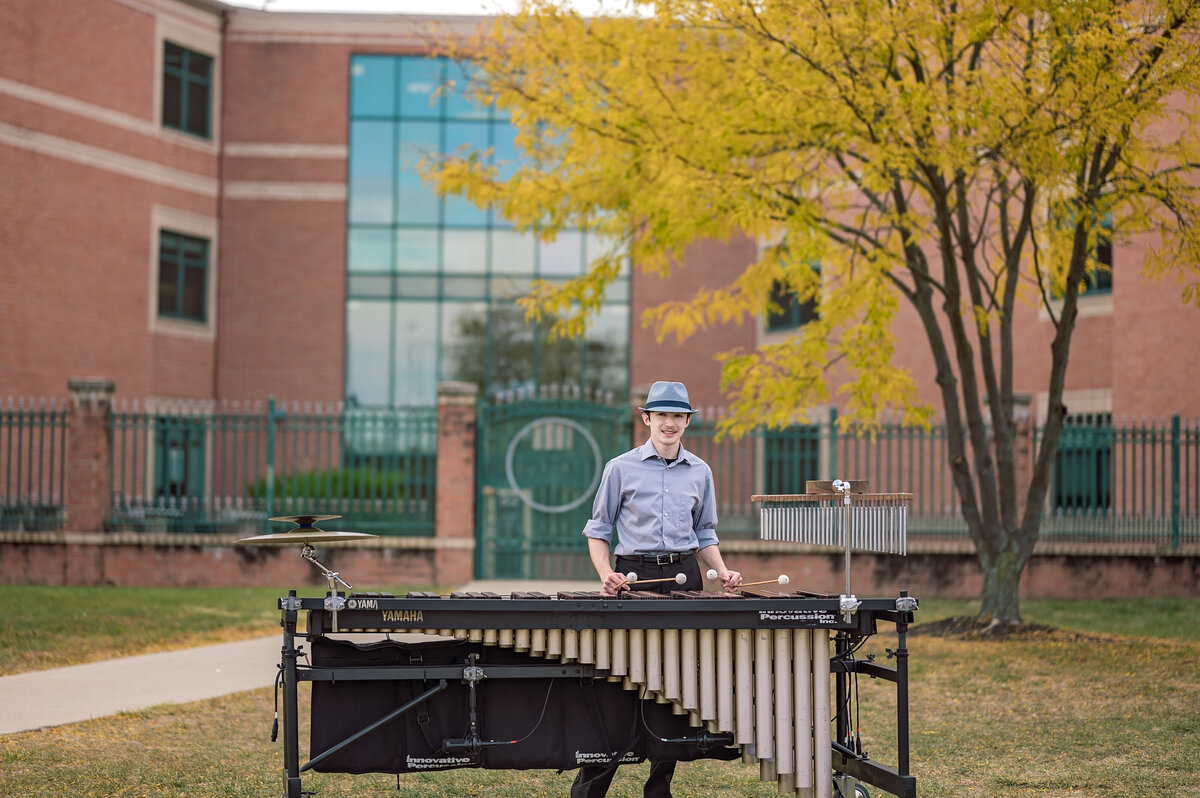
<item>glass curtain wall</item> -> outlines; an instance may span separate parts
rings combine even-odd
[[[417,169],[422,159],[463,150],[476,151],[510,174],[518,158],[514,130],[505,116],[464,96],[470,67],[442,58],[358,54],[351,60],[348,183],[347,404],[360,406],[433,405],[439,380],[465,380],[477,383],[485,395],[552,384],[613,391],[618,398],[627,395],[629,327],[628,268],[610,292],[608,302],[584,341],[551,340],[545,327],[528,323],[514,301],[536,277],[563,279],[583,273],[587,262],[613,243],[578,231],[567,231],[548,244],[531,233],[520,232],[491,209],[479,209],[460,197],[439,198]]]

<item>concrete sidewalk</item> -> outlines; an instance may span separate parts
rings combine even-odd
[[[81,721],[125,711],[134,711],[165,703],[183,703],[266,686],[273,683],[280,658],[281,634],[268,637],[183,650],[141,655],[87,664],[19,674],[0,678],[0,735]]]
[[[100,662],[0,677],[0,735],[66,724],[167,703],[184,703],[273,685],[281,657],[282,633],[251,640],[122,658]],[[599,581],[513,581],[492,580],[473,582],[459,589],[508,595],[515,590],[536,591],[553,595],[564,590],[597,590]],[[301,591],[302,595],[321,595],[317,588]]]

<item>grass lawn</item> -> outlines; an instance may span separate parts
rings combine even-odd
[[[1127,602],[1024,602],[1027,621],[1057,628],[1003,641],[962,640],[921,634],[918,623],[911,638],[913,768],[921,798],[1062,796],[1072,798],[1113,798],[1200,794],[1200,600],[1144,600]],[[268,740],[274,704],[271,689],[264,689],[191,704],[163,706],[62,727],[0,737],[0,796],[281,796],[282,746]],[[0,661],[12,672],[68,663],[81,652],[93,659],[107,652],[131,653],[278,631],[273,602],[281,590],[147,590],[28,588],[0,587]],[[303,784],[320,798],[503,796],[531,798],[568,795],[572,773],[462,770],[400,777],[385,775],[307,774]],[[778,796],[776,785],[759,783],[756,768],[735,763],[683,763],[673,785],[676,798],[718,796]],[[894,765],[893,687],[860,677],[862,732],[868,752]],[[610,793],[613,798],[639,798],[646,765],[622,767]],[[927,601],[917,615],[924,622],[975,611],[971,603]],[[895,636],[878,635],[863,648],[884,663]],[[30,606],[31,596],[51,603],[46,611]],[[308,753],[302,727],[302,759]],[[67,613],[68,604],[87,608]]]
[[[0,676],[142,653],[236,640],[278,631],[279,617],[273,601],[288,591],[271,588],[129,588],[20,586],[0,585]]]
[[[288,588],[135,588],[22,586],[0,585],[0,676],[152,652],[246,639],[280,632],[276,599],[287,594]],[[393,593],[430,589],[429,587],[391,587]],[[299,591],[301,595],[325,595],[319,587]]]

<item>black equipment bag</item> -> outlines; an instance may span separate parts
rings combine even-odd
[[[702,731],[688,726],[686,716],[673,715],[669,705],[641,700],[636,692],[624,690],[619,683],[598,679],[540,678],[484,679],[477,684],[478,737],[489,743],[473,754],[467,750],[443,750],[447,740],[464,740],[469,734],[469,687],[460,680],[450,680],[446,689],[319,763],[314,769],[323,772],[363,773],[370,772],[399,773],[467,767],[502,769],[571,769],[586,765],[603,765],[622,752],[621,762],[738,758],[741,752],[733,746],[664,742],[663,738],[697,737]],[[314,758],[433,687],[437,682],[401,679],[314,681],[312,686],[310,756]],[[553,663],[518,652],[449,640],[403,643],[392,641],[364,644],[318,637],[312,640],[312,667],[371,667],[468,665],[468,654],[479,654],[478,665],[548,665]]]

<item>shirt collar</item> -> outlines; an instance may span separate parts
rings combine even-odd
[[[644,461],[653,457],[659,457],[651,439],[649,439],[639,448],[640,460]],[[679,454],[675,462],[689,462],[690,455],[684,447],[680,444]]]

